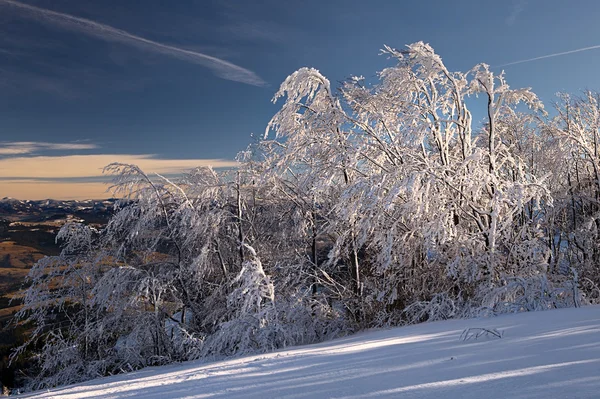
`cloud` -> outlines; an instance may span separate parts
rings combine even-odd
[[[112,154],[97,154],[91,155],[45,156],[23,157],[12,157],[0,159],[0,179],[48,179],[81,178],[103,176],[102,168],[110,163],[117,162],[137,165],[147,173],[171,174],[202,166],[210,166],[217,168],[236,167],[238,162],[219,159],[160,159],[150,155]]]
[[[164,55],[201,65],[210,69],[218,76],[225,79],[262,87],[267,84],[254,72],[229,62],[206,54],[169,45],[154,41],[105,24],[67,14],[54,11],[30,5],[13,0],[0,0],[0,4],[11,8],[26,17],[68,30],[74,31],[98,38],[105,41],[124,44],[142,50]]]
[[[50,151],[87,150],[98,148],[97,145],[89,143],[59,143],[37,142],[0,142],[0,156],[33,154],[42,151]]]
[[[516,0],[513,5],[510,15],[505,20],[506,24],[510,26],[514,25],[519,16],[520,16],[525,9],[527,2],[526,0]]]
[[[568,51],[555,53],[522,60],[511,62],[499,65],[494,66],[495,68],[499,68],[514,65],[535,61],[550,58],[571,54],[575,53],[588,51],[598,49],[600,49],[600,45],[593,45],[595,46],[586,47]]]
[[[202,166],[211,166],[215,168],[230,168],[238,166],[238,162],[219,159],[162,159],[149,155],[113,154],[98,154],[94,155],[47,156],[23,156],[0,158],[0,197],[6,196],[21,199],[100,199],[112,196],[107,192],[109,177],[102,174],[102,169],[107,165],[113,162],[135,164],[150,175],[157,173],[163,175],[179,174],[187,170]]]

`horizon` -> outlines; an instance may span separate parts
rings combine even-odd
[[[114,0],[84,4],[73,0],[54,2],[46,0],[0,0],[0,105],[0,195],[24,200],[104,198],[110,196],[101,168],[112,162],[135,163],[148,172],[174,175],[198,166],[235,167],[235,155],[261,134],[281,104],[270,102],[282,81],[303,65],[318,69],[334,83],[355,75],[365,75],[369,83],[375,82],[375,73],[390,65],[390,61],[378,53],[385,44],[398,49],[417,41],[429,42],[451,71],[465,71],[484,61],[496,71],[505,70],[508,84],[514,88],[531,87],[549,109],[556,92],[577,93],[587,88],[600,89],[596,71],[600,61],[599,27],[595,22],[600,4],[591,0],[579,0],[575,5],[557,1],[519,0],[482,3],[474,0],[415,2],[411,4],[374,3],[368,7],[358,1],[305,2],[302,7],[270,0],[259,5],[217,0],[202,2],[186,0],[174,5],[151,0],[142,5]],[[471,109],[479,124],[483,113],[481,103]]]

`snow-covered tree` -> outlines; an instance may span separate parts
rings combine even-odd
[[[111,164],[105,170],[114,176],[114,195],[123,198],[107,226],[100,231],[74,222],[63,226],[58,238],[65,244],[60,256],[42,259],[31,271],[24,306],[17,318],[35,325],[31,339],[15,355],[33,347],[37,364],[32,387],[43,387],[170,362],[208,356],[216,357],[267,350],[322,340],[363,328],[492,313],[570,306],[599,300],[600,177],[598,96],[590,92],[575,100],[563,96],[556,119],[544,120],[543,106],[531,89],[511,89],[503,73],[495,74],[483,63],[466,72],[451,72],[430,45],[418,41],[402,50],[385,47],[383,52],[393,62],[372,82],[353,76],[335,90],[328,79],[315,69],[303,67],[284,80],[273,99],[283,103],[268,125],[265,134],[238,156],[239,166],[232,170],[195,169],[176,179],[148,175],[135,165]],[[475,125],[467,103],[482,101],[487,111],[482,123]]]

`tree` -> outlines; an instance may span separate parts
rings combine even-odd
[[[273,100],[284,100],[261,138],[238,156],[239,166],[233,170],[195,169],[176,179],[147,175],[135,165],[111,164],[105,170],[114,175],[114,195],[123,198],[108,225],[100,231],[73,222],[64,226],[59,235],[64,244],[61,256],[42,259],[29,274],[31,284],[18,318],[36,325],[32,337],[15,355],[38,342],[45,342],[35,356],[38,369],[32,387],[43,387],[175,361],[262,351],[323,340],[363,328],[492,313],[571,306],[599,300],[598,245],[600,187],[598,145],[598,97],[589,93],[575,102],[565,98],[555,119],[545,121],[542,104],[530,89],[510,89],[503,73],[496,75],[483,63],[465,73],[449,71],[432,47],[419,41],[400,51],[386,46],[384,52],[395,64],[382,70],[374,84],[353,76],[334,91],[328,79],[313,68],[301,68],[283,81]],[[482,126],[474,126],[467,97],[483,97],[488,113]]]

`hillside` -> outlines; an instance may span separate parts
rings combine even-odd
[[[321,344],[287,349],[273,353],[210,363],[188,362],[177,365],[145,369],[138,372],[95,380],[67,387],[21,396],[25,398],[67,399],[86,398],[146,398],[150,399],[193,398],[356,398],[389,397],[416,398],[506,398],[521,399],[544,398],[599,398],[600,388],[600,306],[589,306],[583,308],[524,313],[485,319],[444,321],[391,329],[367,332]],[[496,329],[503,337],[497,338],[490,334],[464,341],[460,335],[468,328]]]
[[[45,200],[36,201],[1,198],[0,203],[0,383],[11,386],[15,384],[14,378],[15,366],[23,366],[23,364],[8,366],[8,356],[14,346],[22,344],[26,327],[16,328],[11,322],[13,314],[21,308],[22,304],[21,298],[26,276],[33,265],[44,256],[60,254],[60,245],[55,242],[56,233],[66,221],[79,221],[98,227],[103,226],[113,212],[114,200],[91,201],[67,201]]]
[[[104,225],[112,213],[114,200],[94,201],[58,201],[52,200],[26,201],[3,197],[0,201],[0,297],[6,300],[0,302],[0,322],[7,321],[2,319],[7,311],[4,303],[18,293],[29,270],[35,262],[47,255],[57,255],[60,251],[60,247],[55,241],[56,233],[65,222],[71,220],[76,220],[97,226]]]

